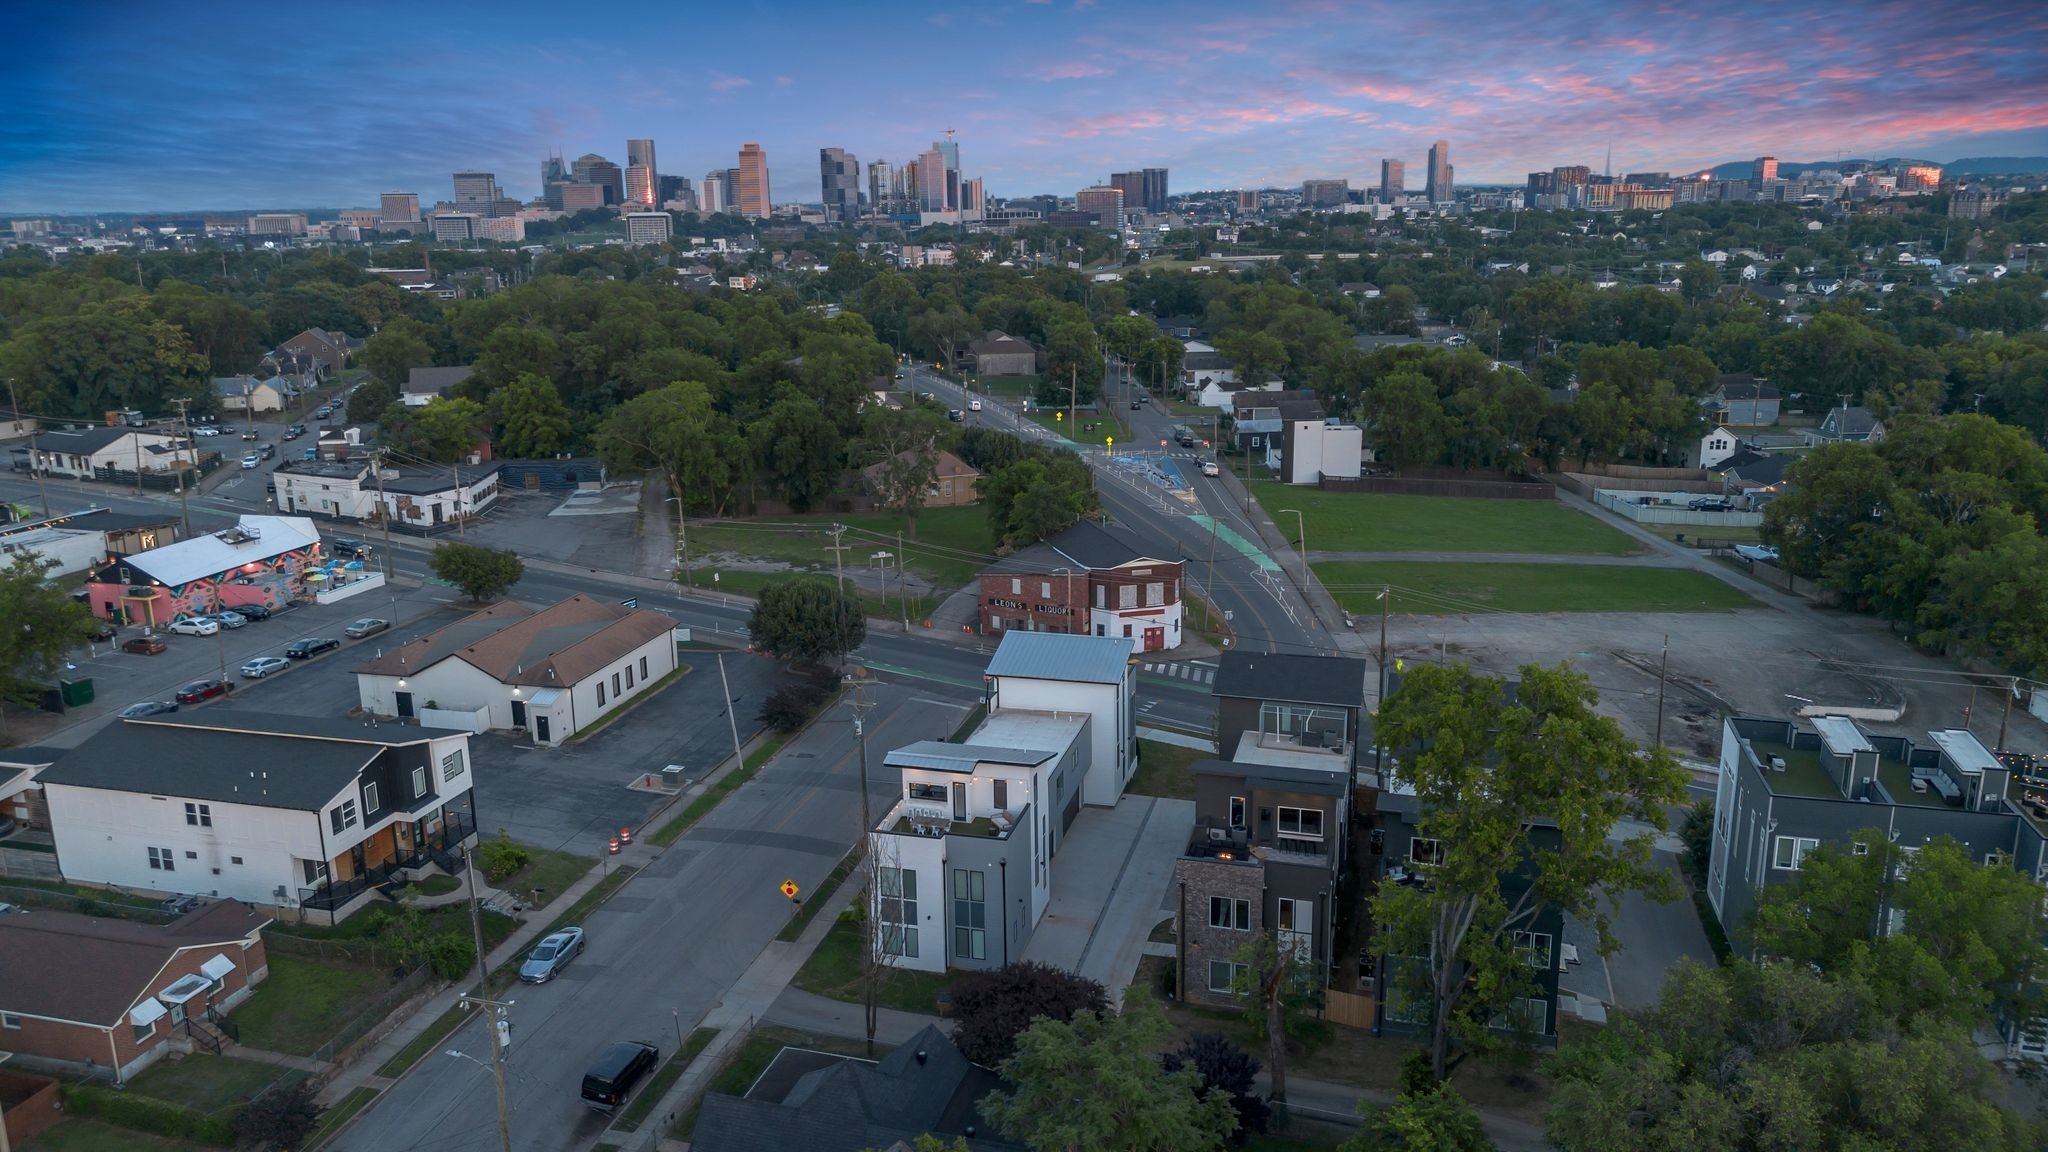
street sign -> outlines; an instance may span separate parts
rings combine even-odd
[[[799,886],[792,880],[785,880],[780,886],[781,893],[788,899],[794,900],[800,892]]]

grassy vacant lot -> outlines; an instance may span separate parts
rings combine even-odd
[[[1078,419],[1082,428],[1094,423],[1094,431],[1078,431],[1066,418],[1067,410],[1064,405],[1046,408],[1034,404],[1031,409],[1023,414],[1025,418],[1069,440],[1091,446],[1103,446],[1107,437],[1114,437],[1119,444],[1130,444],[1131,434],[1121,419],[1121,413],[1113,409],[1105,408],[1099,412],[1092,412],[1085,407],[1078,412]]]
[[[250,1047],[301,1055],[311,1055],[336,1035],[339,1026],[356,1015],[376,992],[382,975],[371,969],[324,964],[274,952],[269,957],[269,976],[232,1015],[240,1030],[240,1042]]]
[[[513,894],[535,906],[543,905],[565,891],[588,872],[591,864],[597,862],[592,858],[552,850],[529,848],[529,858],[525,866],[505,879],[491,884],[496,889]]]
[[[903,528],[903,516],[892,512],[838,515],[823,514],[706,522],[689,526],[689,544],[693,558],[722,553],[758,560],[780,561],[799,568],[830,574],[834,568],[829,529],[834,523],[846,525],[844,563],[848,570],[867,566],[869,556],[878,551],[896,551],[896,533]],[[987,561],[996,542],[990,533],[986,511],[977,505],[921,510],[914,539],[906,533],[904,544],[909,571],[944,588],[955,588],[973,578]],[[698,584],[709,585],[708,577],[699,572]]]
[[[1210,753],[1182,746],[1140,739],[1138,743],[1140,768],[1127,787],[1127,791],[1150,796],[1192,800],[1195,796],[1194,779],[1189,767],[1195,760],[1213,757]]]
[[[164,1138],[83,1118],[65,1118],[18,1148],[18,1152],[202,1152],[208,1146]]]
[[[1017,397],[1033,396],[1041,378],[1037,375],[1019,376],[978,377],[973,386],[976,391],[994,396]]]
[[[1554,501],[1502,500],[1329,492],[1254,479],[1253,491],[1283,534],[1293,541],[1297,518],[1278,509],[1296,509],[1304,513],[1310,551],[1390,552],[1411,551],[1624,555],[1639,550],[1632,539],[1588,516]]]
[[[1567,612],[1679,612],[1728,610],[1754,606],[1748,596],[1713,577],[1690,569],[1597,565],[1551,564],[1391,562],[1379,563],[1328,562],[1313,564],[1318,579],[1346,611],[1366,617],[1379,614],[1376,594],[1382,585],[1394,586],[1393,612],[1420,615],[1453,615],[1491,610],[1524,613]]]
[[[267,1064],[204,1053],[195,1053],[179,1059],[159,1061],[129,1083],[127,1090],[206,1113],[216,1112],[245,1103],[272,1082],[298,1073]]]
[[[707,1087],[707,1091],[732,1096],[743,1096],[785,1046],[865,1058],[869,1057],[863,1041],[813,1035],[774,1026],[762,1026],[754,1029],[739,1050],[731,1056]],[[677,1123],[669,1135],[687,1141],[693,1129],[698,1109],[694,1105]],[[872,1057],[878,1059],[890,1052],[889,1046],[878,1043]]]
[[[862,936],[859,922],[843,918],[835,923],[791,983],[799,988],[834,999],[854,1003],[862,1002],[861,971]],[[890,972],[882,982],[878,998],[880,1005],[909,1012],[935,1014],[939,995],[952,984],[952,975],[898,969]],[[937,947],[938,940],[926,946]]]

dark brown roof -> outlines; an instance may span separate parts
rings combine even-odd
[[[577,595],[540,611],[516,602],[500,602],[357,667],[359,673],[394,675],[416,673],[453,655],[503,683],[545,687],[566,687],[615,662],[675,626],[675,620],[661,613]]]
[[[972,342],[968,347],[969,353],[974,355],[1035,353],[1035,348],[1027,342],[998,331],[991,331],[983,338]]]
[[[272,918],[231,899],[207,905],[170,924],[160,925],[42,910],[0,918],[0,971],[8,974],[0,983],[0,1010],[109,1027],[120,1024],[125,1013],[151,989],[151,984],[180,949],[210,947],[229,949],[269,923]]]

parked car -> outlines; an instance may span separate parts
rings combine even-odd
[[[345,627],[344,632],[347,637],[359,639],[387,630],[390,626],[390,621],[377,618],[359,618]]]
[[[259,467],[261,462],[261,458],[259,454],[254,452],[245,453],[240,462],[240,467],[245,470],[250,470]]]
[[[581,1095],[585,1104],[609,1114],[624,1103],[635,1085],[655,1068],[659,1060],[659,1049],[653,1044],[642,1041],[621,1041],[608,1046],[590,1065],[582,1082]]]
[[[173,622],[168,630],[176,634],[204,636],[215,635],[220,629],[220,625],[208,617],[195,616]]]
[[[231,629],[236,629],[246,626],[249,618],[233,610],[224,610],[213,614],[210,618],[222,626]]]
[[[89,639],[95,641],[106,641],[115,638],[118,633],[118,627],[111,622],[95,619],[94,623],[87,633]]]
[[[968,407],[970,411],[978,412],[983,410],[983,402],[978,398],[969,399]]]
[[[225,695],[232,690],[232,685],[219,679],[208,678],[190,682],[179,688],[176,694],[177,701],[181,704],[195,704],[206,700]]]
[[[333,410],[332,406],[324,404],[316,410],[314,414],[317,419],[325,420],[332,414]]]
[[[239,674],[246,679],[260,679],[289,666],[289,661],[283,658],[274,656],[260,656],[245,662],[239,669]]]
[[[216,427],[202,425],[191,429],[193,435],[199,437],[213,437],[221,435],[221,431]]]
[[[273,614],[271,609],[259,603],[252,603],[238,606],[234,611],[248,620],[266,620]]]
[[[117,714],[119,718],[138,718],[178,711],[179,705],[175,700],[137,702],[123,709]]]
[[[555,977],[567,963],[582,951],[584,944],[584,931],[579,927],[571,926],[551,934],[538,943],[520,968],[519,977],[523,983],[543,983]]]
[[[1725,498],[1711,497],[1701,497],[1688,502],[1688,509],[1694,511],[1706,511],[1723,512],[1732,510],[1733,504],[1731,500]]]
[[[957,422],[962,422],[964,419],[964,414],[962,410],[957,408],[947,410],[947,417],[950,421]]]
[[[1200,467],[1202,475],[1209,477],[1216,477],[1220,476],[1220,468],[1217,462],[1213,460],[1203,460]]]
[[[246,430],[242,433],[240,438],[245,441],[255,441],[260,439],[260,433],[252,428]]]
[[[295,641],[285,649],[285,656],[294,659],[305,659],[322,652],[340,647],[340,640],[333,638],[321,637],[323,638],[306,638]]]
[[[123,643],[120,650],[126,653],[148,655],[156,655],[167,651],[168,645],[162,639],[154,637],[135,637]]]
[[[264,443],[259,450],[259,454],[262,459],[267,460],[274,458],[276,455],[276,448],[274,444]]]
[[[371,545],[364,541],[352,538],[336,537],[331,542],[332,553],[337,556],[360,559],[369,557],[373,551]]]

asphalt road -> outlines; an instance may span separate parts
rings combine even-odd
[[[1201,477],[1194,454],[1173,444],[1167,430],[1181,421],[1150,400],[1139,410],[1128,408],[1129,383],[1119,380],[1110,384],[1108,400],[1132,428],[1135,451],[1143,455],[1163,455],[1181,469],[1197,499],[1192,506],[1126,469],[1112,468],[1102,445],[1075,445],[1098,475],[1097,491],[1107,512],[1149,552],[1188,561],[1190,575],[1229,616],[1239,649],[1306,654],[1334,653],[1298,592],[1274,569],[1269,577],[1255,560],[1217,538],[1217,526],[1254,543],[1260,539],[1247,514],[1242,484],[1234,477]],[[1039,441],[1061,440],[998,401],[985,398],[982,412],[963,411],[963,422],[1008,431]],[[923,367],[912,367],[906,384],[935,394],[947,407],[966,409],[974,394]]]
[[[668,1053],[701,1016],[720,1000],[787,920],[790,905],[775,889],[786,878],[813,892],[857,837],[859,760],[845,705],[840,705],[585,922],[589,949],[555,982],[510,991],[512,1032],[508,1079],[513,1147],[524,1152],[558,1152],[587,1145],[608,1123],[578,1100],[580,1080],[589,1058],[618,1039],[646,1039]],[[487,1067],[437,1051],[388,1091],[331,1147],[344,1152],[416,1148],[422,1152],[486,1152],[497,1147],[495,1093]],[[870,693],[870,764],[879,764],[881,750],[917,739],[944,738],[958,722],[965,706],[923,698],[912,690],[884,685]],[[488,1061],[488,1037],[475,1021],[442,1045]],[[872,770],[869,790],[877,806],[892,800],[898,782]]]

